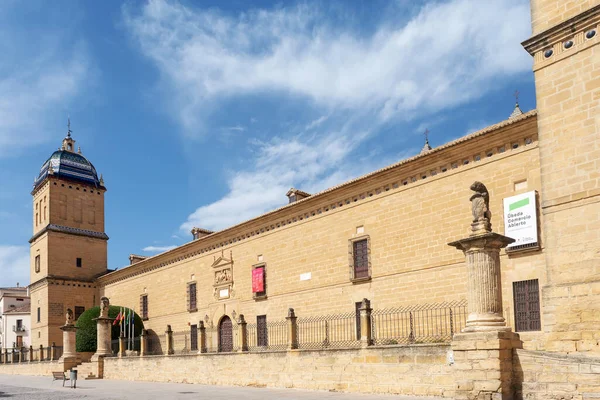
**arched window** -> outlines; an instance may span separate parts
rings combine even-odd
[[[221,320],[219,324],[219,352],[233,352],[233,342],[232,321],[228,316],[224,316]]]

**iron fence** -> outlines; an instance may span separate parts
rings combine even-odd
[[[350,347],[360,347],[360,341],[357,316],[355,312],[350,313],[302,318],[298,318],[297,322],[298,328],[298,344],[300,349],[312,349]]]
[[[197,339],[194,344],[195,349],[192,349],[192,337],[193,335],[191,330],[187,330],[189,331],[175,332],[172,333],[172,340],[173,350],[174,354],[189,354],[198,351]]]
[[[467,303],[465,299],[460,301],[428,304],[395,308],[389,308],[372,311],[371,317],[373,344],[380,345],[434,343],[442,343],[451,341],[454,333],[459,332],[463,329],[466,323],[467,311]]]
[[[270,350],[286,350],[288,345],[288,324],[286,320],[280,321],[247,324],[248,347],[249,351],[254,352]]]

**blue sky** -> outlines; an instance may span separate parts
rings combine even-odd
[[[216,231],[287,203],[286,192],[292,186],[313,193],[413,155],[422,148],[424,128],[430,129],[430,142],[434,147],[509,117],[514,104],[513,92],[518,88],[523,111],[536,108],[530,57],[519,44],[531,35],[528,0],[459,0],[437,1],[382,0],[324,1],[186,1],[162,0],[125,2],[6,1],[0,11],[0,228],[0,285],[29,284],[29,239],[32,233],[31,185],[42,164],[65,136],[67,115],[71,116],[73,135],[84,154],[104,177],[106,185],[106,231],[109,236],[109,269],[125,267],[130,253],[151,255],[190,240],[192,225]]]

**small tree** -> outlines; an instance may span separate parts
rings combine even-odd
[[[78,328],[76,334],[76,352],[95,352],[97,349],[97,323],[94,319],[100,317],[100,307],[96,306],[89,309],[80,315],[75,325]],[[144,326],[142,321],[138,314],[134,312],[135,337],[140,336]],[[110,305],[108,314],[109,318],[116,318],[122,307]],[[120,325],[118,324],[111,327],[111,340],[118,339],[120,331]]]

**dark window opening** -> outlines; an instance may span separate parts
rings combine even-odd
[[[148,297],[147,295],[143,295],[141,296],[140,305],[140,310],[142,315],[141,316],[143,320],[147,320],[149,318],[148,315]]]
[[[515,321],[515,331],[519,332],[530,331],[540,331],[541,329],[539,290],[539,284],[537,279],[524,281],[513,282],[514,309]]]
[[[76,258],[76,266],[80,268],[82,267],[82,258]]]
[[[191,325],[190,328],[190,342],[191,350],[193,351],[197,351],[198,349],[198,330],[197,325]]]
[[[37,255],[35,258],[35,272],[38,273],[40,272],[40,255]]]
[[[77,320],[85,310],[85,307],[81,306],[75,306],[74,309],[74,319]]]
[[[257,345],[260,346],[268,346],[268,331],[267,324],[266,315],[259,315],[261,316],[257,316]]]
[[[188,285],[188,292],[189,300],[188,311],[193,311],[197,310],[197,294],[196,283],[192,283]]]
[[[356,279],[369,277],[368,256],[368,239],[363,239],[353,242],[353,258],[354,278]]]
[[[37,321],[38,323],[41,322],[41,309],[39,306],[37,309]]]

